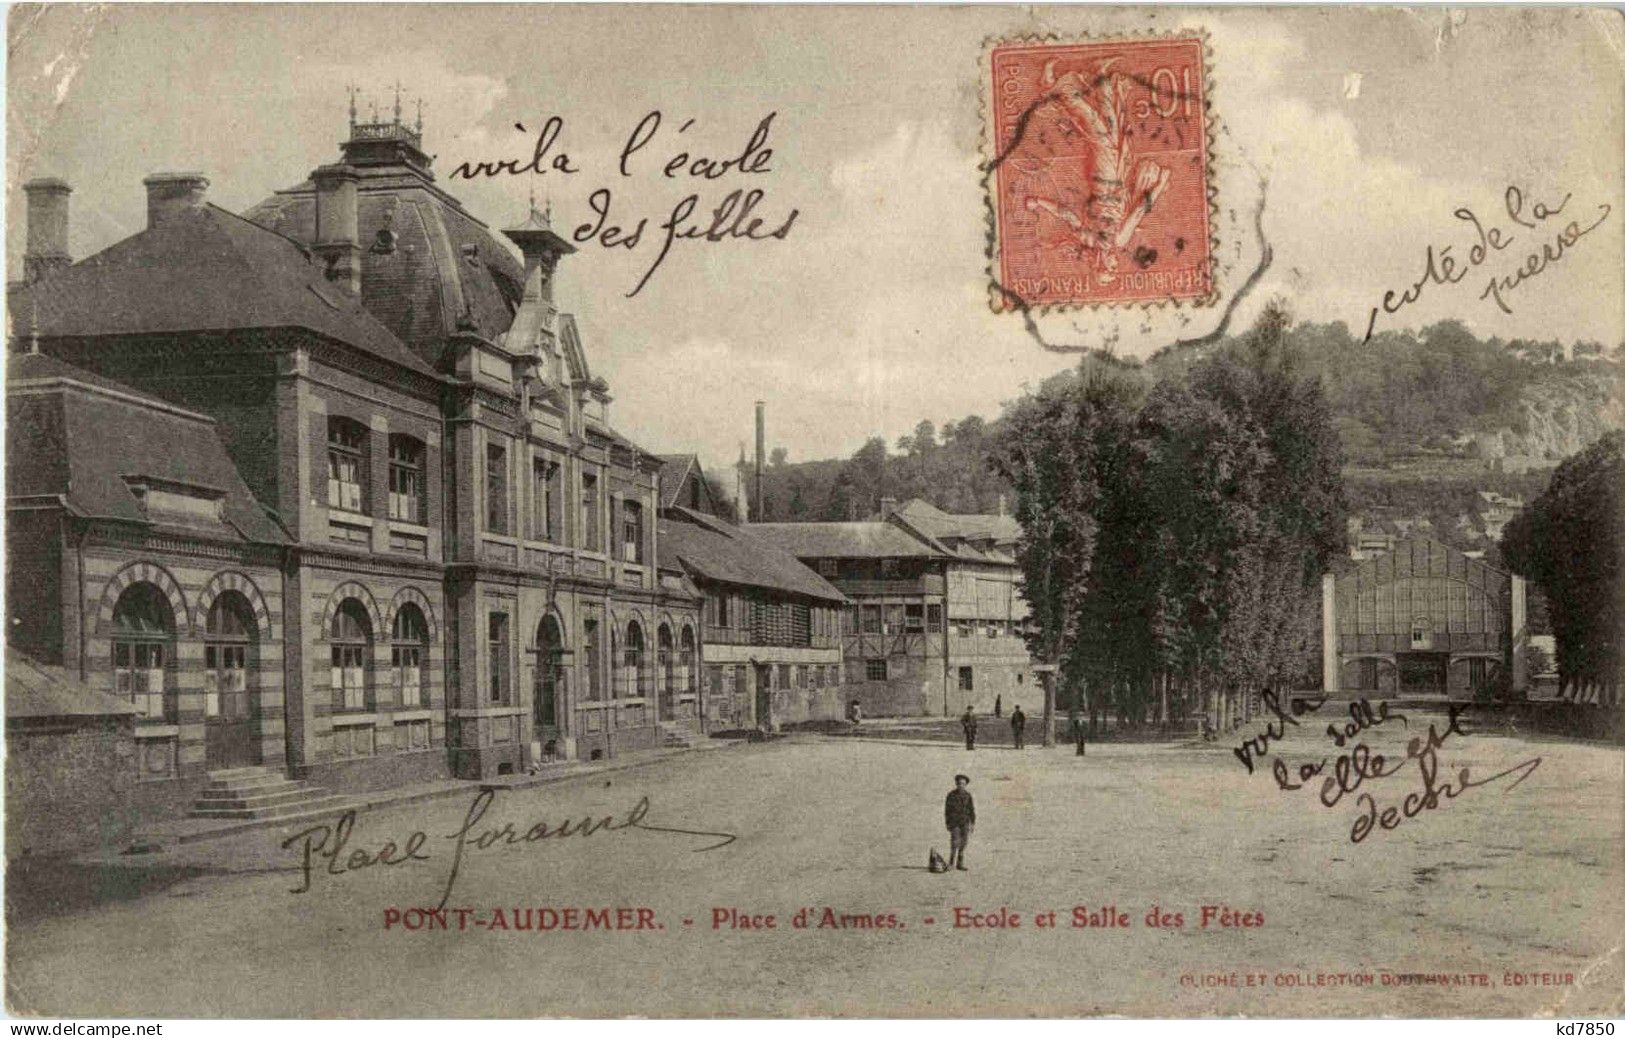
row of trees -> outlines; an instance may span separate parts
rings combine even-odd
[[[1186,716],[1198,711],[1221,729],[1243,718],[1260,690],[1293,686],[1316,664],[1319,576],[1343,546],[1345,526],[1340,447],[1320,381],[1302,372],[1302,357],[1289,340],[1290,319],[1282,307],[1273,304],[1244,338],[1154,381],[1145,371],[1088,360],[1069,378],[1051,380],[1006,410],[992,447],[992,466],[1015,490],[1024,591],[1038,622],[1036,655],[1059,664],[1063,687],[1077,694],[1095,726],[1107,710],[1130,723]]]
[[[1546,490],[1508,523],[1501,540],[1502,553],[1514,571],[1541,585],[1555,636],[1561,697],[1617,705],[1625,674],[1622,647],[1625,643],[1625,433],[1616,431],[1558,465]]]

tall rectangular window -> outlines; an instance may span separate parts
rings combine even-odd
[[[490,703],[504,703],[508,701],[510,687],[509,636],[508,616],[503,613],[490,613],[489,617],[488,648],[490,684]]]
[[[328,506],[334,509],[362,514],[366,512],[366,486],[368,429],[358,421],[336,416],[328,419]]]
[[[598,552],[603,550],[600,531],[600,515],[599,482],[597,476],[592,473],[583,473],[581,479],[580,514],[581,520],[578,528],[582,531],[581,542],[578,547],[591,551]]]
[[[585,619],[583,625],[583,649],[585,656],[587,675],[587,698],[592,701],[603,700],[602,669],[600,656],[599,625],[597,619]]]
[[[557,463],[539,457],[533,459],[532,486],[531,539],[556,543],[561,541],[561,518],[559,494],[560,467]]]
[[[509,481],[506,448],[497,444],[488,444],[486,450],[485,498],[486,512],[486,532],[506,535],[509,531],[508,521],[509,511]]]
[[[943,606],[939,604],[926,604],[926,620],[928,630],[933,633],[940,633],[943,629],[944,618],[943,613]]]
[[[421,442],[403,435],[390,436],[389,493],[389,519],[418,524],[424,523],[424,449]]]
[[[958,683],[960,691],[973,691],[973,668],[969,666],[961,666],[958,670]]]
[[[728,628],[732,626],[730,605],[731,597],[726,591],[714,591],[708,597],[708,604],[710,612],[710,621],[716,628]]]
[[[640,503],[628,500],[622,503],[622,558],[626,561],[638,563],[643,562],[643,527],[642,508]]]
[[[864,604],[860,607],[861,613],[861,629],[863,634],[881,634],[881,610],[879,605]]]
[[[905,627],[908,632],[915,633],[923,631],[924,627],[923,604],[906,604],[905,609]]]

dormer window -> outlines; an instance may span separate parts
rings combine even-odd
[[[471,266],[475,267],[479,266],[479,249],[477,244],[469,243],[461,246],[461,253],[466,262]]]
[[[153,521],[195,525],[199,523],[217,525],[223,522],[224,491],[215,488],[139,476],[126,476],[126,484],[140,502],[147,518]]]

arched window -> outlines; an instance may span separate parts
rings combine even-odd
[[[644,643],[641,627],[635,619],[627,624],[623,661],[622,696],[640,696],[644,694],[642,670]]]
[[[256,631],[251,604],[240,591],[226,590],[217,596],[207,615],[205,638],[205,716],[241,719],[249,716],[248,674]]]
[[[122,592],[115,606],[113,652],[116,692],[129,698],[144,718],[173,719],[176,713],[174,698],[168,690],[167,672],[174,641],[174,617],[169,602],[160,589],[152,584],[143,582],[131,585]]]
[[[698,666],[695,635],[692,627],[685,626],[681,635],[680,648],[681,686],[688,694],[697,694]]]
[[[664,697],[670,694],[675,688],[674,675],[675,662],[673,636],[669,626],[663,623],[657,629],[657,683],[658,694]]]
[[[331,647],[331,681],[336,711],[362,711],[370,708],[370,691],[367,679],[371,656],[372,632],[366,609],[356,599],[350,598],[343,601],[334,613],[329,632]]]
[[[537,661],[535,676],[534,703],[536,727],[550,728],[558,726],[558,699],[563,681],[562,653],[563,649],[561,630],[555,618],[547,615],[538,626],[536,641]]]
[[[422,705],[428,654],[428,641],[427,624],[421,610],[414,604],[409,602],[402,605],[396,613],[391,632],[391,655],[400,706],[413,707]]]
[[[363,514],[367,513],[367,486],[369,429],[364,425],[351,419],[335,416],[328,419],[328,507],[338,510]]]
[[[422,442],[410,436],[395,434],[389,437],[389,519],[422,525],[425,520],[425,450]]]

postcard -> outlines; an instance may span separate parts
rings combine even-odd
[[[51,4],[10,8],[6,96],[5,995],[11,1015],[40,1018],[1290,1018],[1503,1017],[1581,1024],[1624,1011],[1625,756],[1620,705],[1625,618],[1625,20],[1605,9]]]

